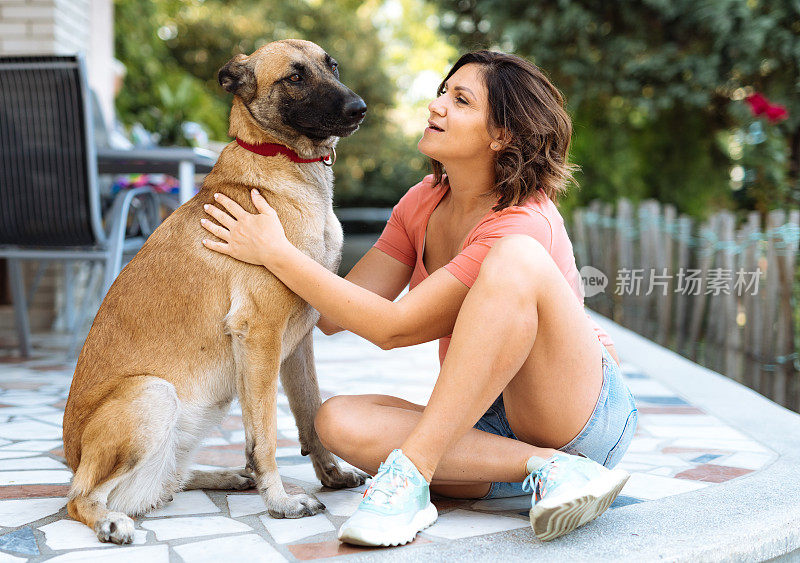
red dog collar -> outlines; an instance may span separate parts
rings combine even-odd
[[[298,163],[308,163],[321,162],[327,166],[332,166],[336,159],[336,154],[333,148],[331,154],[321,157],[310,159],[303,159],[294,151],[286,146],[274,143],[250,144],[236,137],[236,142],[243,148],[254,153],[264,156],[274,156],[281,154],[286,156],[292,161]]]

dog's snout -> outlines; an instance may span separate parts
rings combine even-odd
[[[360,97],[356,97],[346,103],[343,110],[345,116],[350,119],[358,119],[363,118],[367,110],[367,107],[364,101]]]

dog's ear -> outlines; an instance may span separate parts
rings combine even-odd
[[[249,102],[255,97],[257,86],[254,70],[247,60],[247,56],[243,54],[238,54],[221,68],[218,74],[218,80],[220,85],[228,92],[241,97],[245,102]]]

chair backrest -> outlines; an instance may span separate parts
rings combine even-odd
[[[91,246],[105,242],[100,213],[100,202],[96,179],[97,168],[87,81],[82,57],[78,55],[66,56],[0,56],[0,245],[16,245],[24,247],[52,246]]]

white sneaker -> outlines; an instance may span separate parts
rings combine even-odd
[[[531,525],[536,536],[543,541],[548,541],[567,533],[596,518],[606,510],[618,495],[631,475],[620,469],[610,470],[586,457],[558,452],[546,460],[536,456],[531,457],[527,463],[528,476],[523,484],[523,490],[533,491],[530,518]]]
[[[338,537],[341,541],[357,545],[370,546],[390,546],[401,545],[413,540],[418,532],[434,523],[439,515],[436,508],[430,501],[429,485],[414,465],[399,449],[395,449],[380,467],[369,488],[365,491],[363,499],[355,512],[340,528]]]

